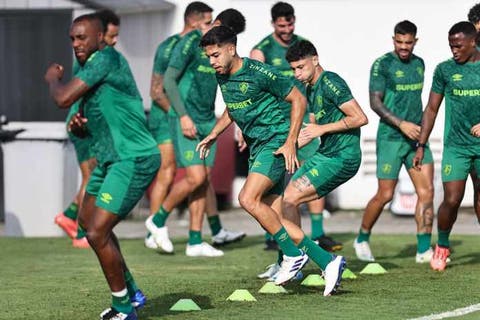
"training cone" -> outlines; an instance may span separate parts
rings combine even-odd
[[[365,268],[359,273],[362,274],[382,274],[388,272],[378,263],[370,263],[365,266]]]
[[[350,269],[346,268],[343,273],[342,275],[342,279],[356,279],[357,277]]]
[[[244,289],[237,289],[226,299],[229,301],[257,301],[256,299],[248,290]]]
[[[198,311],[202,309],[192,300],[190,299],[180,299],[169,309],[172,311]]]
[[[308,286],[323,286],[325,285],[325,281],[324,280],[320,275],[316,274],[310,274],[312,275],[308,275],[301,283],[301,285]]]
[[[272,282],[268,282],[257,292],[261,293],[270,294],[287,293],[287,292],[282,286],[278,286],[276,285]]]

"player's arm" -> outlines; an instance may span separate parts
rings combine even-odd
[[[413,160],[413,167],[419,170],[424,156],[424,148],[427,142],[433,128],[440,106],[444,96],[441,94],[431,91],[429,95],[429,99],[426,107],[424,111],[422,116],[420,136],[419,137],[415,156]]]
[[[89,89],[88,85],[80,79],[75,77],[65,85],[60,82],[63,77],[64,71],[62,66],[58,64],[52,64],[47,70],[45,76],[45,81],[48,83],[49,87],[50,94],[59,108],[68,108],[76,101],[86,93]]]
[[[229,114],[227,108],[225,110],[208,136],[200,142],[198,144],[195,151],[200,152],[200,158],[203,159],[207,157],[209,153],[210,146],[215,142],[219,135],[225,131],[232,123],[233,121]]]
[[[261,62],[265,62],[265,57],[262,51],[258,49],[252,49],[249,57],[254,60],[260,61]]]
[[[371,109],[379,115],[382,120],[398,128],[409,138],[413,140],[417,140],[419,136],[420,130],[420,126],[414,123],[401,119],[385,106],[384,102],[384,93],[377,91],[370,91],[370,101]]]
[[[170,106],[170,102],[164,91],[164,79],[162,74],[157,73],[153,72],[152,74],[151,81],[150,96],[152,100],[156,102],[165,112],[168,112]]]
[[[345,117],[338,121],[322,125],[314,124],[306,124],[304,128],[301,131],[299,139],[299,143],[300,145],[304,144],[304,141],[309,141],[314,138],[320,137],[325,134],[332,133],[347,131],[352,129],[359,128],[364,125],[368,124],[368,119],[356,100],[352,99],[342,104],[339,108],[345,115]]]
[[[285,100],[291,104],[291,120],[289,132],[288,136],[283,146],[278,149],[274,154],[283,154],[285,158],[286,166],[286,170],[292,174],[298,166],[299,168],[299,163],[296,154],[296,144],[299,134],[302,123],[303,117],[306,110],[307,101],[304,95],[294,86],[290,92],[286,97]]]

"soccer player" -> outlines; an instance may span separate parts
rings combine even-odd
[[[300,204],[317,199],[326,195],[355,175],[361,163],[360,136],[360,127],[367,124],[368,120],[361,108],[353,97],[347,83],[337,74],[323,69],[319,62],[317,51],[313,44],[305,40],[301,40],[291,46],[287,51],[286,58],[295,74],[295,78],[307,85],[307,97],[309,106],[314,114],[316,124],[306,124],[300,133],[298,141],[299,146],[305,145],[313,139],[321,138],[321,144],[318,150],[294,174],[284,192],[283,207],[283,215],[300,226],[300,216],[298,210]],[[336,278],[328,281],[335,281],[338,287],[345,261],[342,256],[333,257],[323,253],[311,256],[327,276],[338,274]],[[336,268],[337,272],[328,272],[328,268]],[[307,252],[312,249],[307,246],[302,248]],[[320,250],[314,246],[313,250]]]
[[[217,74],[217,79],[227,108],[209,135],[197,145],[201,158],[207,157],[212,145],[220,134],[233,122],[239,126],[250,149],[249,172],[239,196],[239,201],[242,207],[257,220],[262,227],[273,236],[284,254],[280,269],[273,280],[277,284],[282,284],[294,277],[308,260],[307,255],[315,261],[330,261],[326,268],[324,296],[332,294],[336,289],[342,266],[337,268],[328,266],[338,264],[340,259],[333,259],[333,256],[303,234],[302,230],[295,224],[283,218],[281,213],[283,185],[285,170],[291,173],[298,167],[298,160],[296,156],[296,144],[306,106],[306,100],[290,78],[283,75],[273,67],[248,58],[239,58],[236,49],[236,35],[228,28],[221,26],[214,28],[204,35],[201,42],[203,48]],[[291,104],[291,117],[285,118],[279,102],[282,98]],[[299,248],[305,248],[306,254]]]
[[[63,67],[57,64],[51,65],[46,72],[45,79],[49,85],[50,92],[56,104],[61,108],[68,108],[77,100],[82,99],[79,111],[70,121],[70,130],[80,136],[91,135],[93,140],[97,166],[93,171],[87,186],[82,208],[79,214],[79,223],[86,232],[88,241],[96,254],[112,294],[112,306],[101,313],[101,319],[137,319],[135,308],[140,295],[144,300],[141,304],[145,304],[145,298],[137,286],[126,264],[121,252],[118,240],[113,232],[113,228],[128,214],[141,197],[158,170],[160,161],[155,142],[147,130],[142,101],[126,59],[112,47],[103,42],[103,25],[96,14],[79,16],[73,21],[70,32],[73,47],[80,69],[68,83],[62,85]]]
[[[423,160],[425,156],[425,145],[433,128],[437,114],[444,96],[445,98],[445,115],[444,146],[442,158],[442,178],[444,193],[443,201],[438,210],[438,241],[430,264],[433,270],[443,271],[446,267],[447,259],[450,254],[450,233],[457,216],[459,207],[464,195],[466,180],[471,169],[480,172],[480,114],[480,76],[480,53],[476,47],[476,39],[477,33],[473,24],[464,21],[454,24],[449,31],[448,36],[449,44],[453,57],[437,65],[433,77],[432,86],[426,108],[423,113],[421,129],[417,150],[413,160],[415,167],[423,169]],[[474,191],[478,197],[478,187]]]
[[[214,248],[202,240],[201,230],[205,211],[209,213],[208,219],[212,232],[212,239],[214,244],[224,244],[242,239],[246,233],[226,230],[222,227],[216,207],[215,196],[209,180],[209,175],[214,162],[215,155],[214,151],[208,159],[201,159],[195,152],[196,145],[200,139],[206,136],[215,124],[214,106],[217,86],[213,70],[202,50],[198,45],[202,35],[211,28],[212,14],[212,9],[205,4],[206,8],[201,14],[202,19],[198,22],[197,29],[185,35],[174,47],[164,77],[164,87],[172,108],[169,109],[169,123],[175,151],[177,166],[186,168],[186,174],[184,178],[173,186],[163,202],[158,212],[146,220],[146,225],[157,245],[161,247],[164,242],[169,242],[165,222],[173,208],[186,198],[189,198],[190,223],[189,240],[186,249],[186,255],[214,257],[223,255],[223,251]],[[245,27],[245,18],[236,10],[228,9],[220,14],[215,21],[216,24],[224,23],[237,32],[243,31]]]
[[[363,216],[360,231],[354,242],[354,246],[357,257],[363,261],[375,261],[369,245],[371,231],[386,204],[392,200],[400,169],[404,165],[414,186],[418,198],[415,210],[415,218],[417,226],[417,250],[415,260],[418,263],[430,262],[433,252],[430,245],[433,219],[433,157],[427,144],[424,148],[425,154],[424,165],[421,170],[414,169],[413,160],[416,149],[416,143],[419,137],[422,108],[421,96],[424,80],[424,61],[413,53],[417,40],[416,36],[417,28],[412,22],[405,20],[396,24],[394,28],[393,42],[394,50],[376,59],[372,66],[370,74],[370,101],[371,107],[380,117],[376,143],[378,188],[375,195],[368,203]]]
[[[260,61],[275,67],[284,75],[294,77],[293,73],[288,62],[285,57],[288,48],[295,43],[303,38],[295,34],[295,15],[294,8],[289,4],[285,2],[278,2],[272,6],[271,11],[272,24],[274,32],[263,39],[251,50],[250,58]],[[323,212],[325,204],[325,200],[321,198],[308,203],[311,221],[311,236],[324,250],[333,251],[342,250],[343,244],[325,235],[323,224]],[[302,162],[313,156],[319,145],[319,139],[313,139],[309,144],[298,150],[298,158]],[[275,250],[278,248],[270,235],[266,234],[266,250]],[[290,115],[290,105],[282,100],[282,108],[286,117]],[[267,272],[257,275],[261,278],[267,278],[271,276],[271,272],[269,272],[267,266]],[[305,114],[304,122],[310,123],[309,114]]]
[[[73,246],[77,248],[88,248],[90,247],[86,238],[84,230],[78,227],[77,218],[83,199],[85,193],[85,189],[92,171],[96,164],[92,148],[91,147],[92,142],[90,137],[85,137],[81,139],[77,137],[67,130],[68,135],[74,146],[81,173],[81,182],[80,187],[74,199],[67,209],[55,216],[55,223],[61,227],[72,239]],[[118,38],[120,22],[120,18],[111,10],[105,9],[95,13],[101,20],[105,28],[103,41],[108,45],[113,47],[116,43]],[[70,109],[66,119],[67,126],[73,116],[77,113],[80,102],[78,100]],[[79,69],[78,63],[74,60],[73,73],[74,75]]]

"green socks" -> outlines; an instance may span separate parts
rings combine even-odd
[[[63,213],[64,215],[72,220],[76,220],[77,219],[79,206],[76,203],[72,202],[69,206]]]
[[[328,252],[324,250],[309,238],[305,236],[299,244],[298,247],[305,252],[308,256],[310,258],[323,270],[325,270],[327,265],[333,260],[333,255]]]
[[[311,239],[315,239],[319,238],[324,235],[323,224],[323,214],[321,213],[310,213],[311,223]]]
[[[288,234],[283,226],[282,227],[278,232],[273,235],[273,237],[285,255],[290,256],[299,256],[302,254],[300,250],[296,247],[294,243]]]
[[[283,254],[282,250],[278,250],[277,262],[278,266],[279,264],[280,266],[283,261]]]
[[[165,226],[165,223],[170,213],[171,212],[167,212],[162,206],[158,212],[153,216],[152,220],[155,225],[160,228]]]
[[[273,240],[273,236],[269,233],[267,232],[264,234],[265,240]]]
[[[118,292],[112,292],[112,307],[116,310],[123,313],[128,314],[132,312],[133,308],[131,304],[127,289],[126,288]]]
[[[191,245],[201,244],[202,242],[202,236],[200,231],[197,231],[189,230],[189,239],[188,244]]]
[[[209,223],[212,234],[212,236],[214,236],[218,234],[222,228],[222,226],[220,220],[219,215],[215,215],[207,218]]]
[[[438,245],[442,247],[446,247],[449,248],[450,246],[449,237],[451,230],[442,230],[438,229]]]
[[[357,239],[357,241],[358,243],[363,242],[368,242],[370,237],[371,232],[366,232],[362,229],[360,229],[359,232]]]
[[[130,271],[127,270],[124,274],[125,282],[126,284],[129,297],[133,297],[135,294],[135,292],[139,290],[139,289],[133,277],[130,272]]]
[[[429,250],[431,246],[431,233],[417,233],[416,238],[417,236],[417,253],[423,253]]]
[[[77,234],[76,239],[81,239],[85,237],[86,236],[86,232],[80,225],[79,223],[77,226]]]

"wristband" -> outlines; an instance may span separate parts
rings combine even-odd
[[[416,142],[416,143],[415,147],[418,148],[425,148],[426,146],[426,144],[424,143]]]

